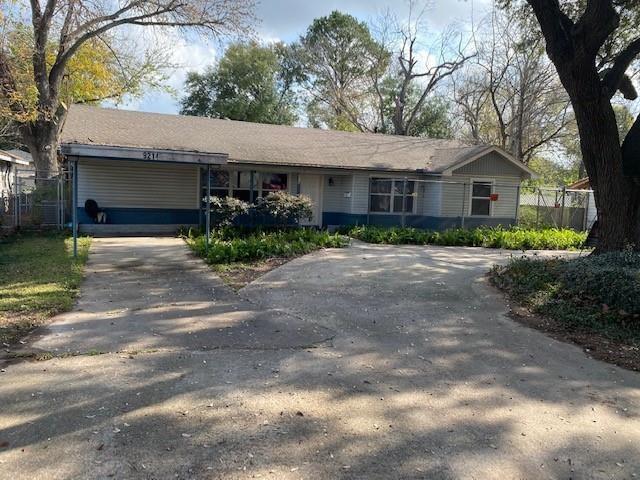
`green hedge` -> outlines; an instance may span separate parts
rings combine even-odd
[[[550,260],[526,258],[513,259],[508,265],[494,267],[491,273],[491,280],[497,286],[507,291],[516,299],[536,311],[575,327],[596,329],[620,338],[640,340],[640,254],[633,252],[615,252],[593,256],[587,256],[576,259],[554,259]]]
[[[211,242],[207,253],[204,235],[190,235],[187,239],[188,244],[198,255],[206,259],[209,263],[218,264],[238,262],[249,262],[276,257],[288,257],[304,254],[322,248],[340,248],[347,245],[348,239],[338,234],[331,234],[325,231],[318,231],[313,229],[299,228],[280,230],[255,230],[236,228],[224,228],[212,231]]]
[[[586,238],[586,233],[578,232],[568,229],[526,229],[517,227],[505,228],[497,227],[493,228],[485,227],[470,229],[455,228],[442,231],[434,231],[412,228],[393,227],[389,228],[373,226],[359,226],[348,229],[347,233],[352,237],[369,243],[390,244],[434,245],[453,246],[472,246],[520,250],[533,249],[577,249],[582,247]]]

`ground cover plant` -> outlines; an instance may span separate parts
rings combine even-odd
[[[340,248],[346,246],[347,240],[344,236],[310,228],[260,229],[255,229],[236,227],[229,227],[212,230],[209,247],[203,234],[193,232],[185,239],[194,252],[212,264],[226,264],[238,262],[251,262],[275,258],[286,258],[301,255],[322,248]]]
[[[91,238],[79,238],[79,258],[74,259],[71,252],[71,239],[66,235],[58,233],[38,234],[29,234],[13,235],[0,241],[0,341],[4,344],[11,344],[55,314],[68,310],[73,306],[82,277],[83,266],[87,258]]]
[[[533,249],[581,249],[586,239],[586,233],[567,229],[546,228],[542,229],[532,229],[516,227],[507,228],[497,227],[482,227],[471,229],[455,228],[442,231],[435,231],[406,227],[355,226],[344,230],[349,236],[369,243],[390,244],[431,245],[454,246],[469,246],[520,250]]]
[[[606,348],[599,347],[608,357],[615,356],[614,361],[636,368],[640,366],[640,268],[640,254],[632,251],[622,251],[570,259],[545,259],[526,257],[512,259],[507,265],[494,267],[490,273],[490,279],[493,284],[507,293],[511,298],[531,312],[549,320],[540,324],[543,329],[557,332],[577,343],[590,346],[590,350],[596,350],[603,342],[589,333],[617,343],[612,345],[605,341]]]

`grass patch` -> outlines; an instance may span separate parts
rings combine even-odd
[[[517,227],[506,228],[498,227],[483,227],[472,229],[455,228],[442,231],[435,231],[406,227],[395,227],[387,228],[375,226],[358,226],[345,230],[352,237],[369,243],[384,244],[395,244],[457,246],[469,246],[520,250],[535,249],[544,250],[551,249],[555,250],[578,249],[583,247],[587,234],[569,229],[557,229],[553,228],[539,229],[529,229]]]
[[[0,342],[11,344],[55,314],[68,310],[73,306],[82,277],[83,266],[87,259],[91,238],[79,238],[78,259],[72,257],[72,240],[63,234],[52,233],[50,234],[30,234],[14,235],[0,242]]]
[[[210,245],[207,251],[204,235],[191,235],[186,238],[188,244],[196,254],[202,257],[210,264],[252,263],[273,258],[289,258],[305,254],[321,248],[340,248],[346,246],[348,242],[346,238],[340,235],[308,228],[296,228],[280,230],[250,230],[238,228],[221,228],[212,232]]]
[[[593,332],[623,343],[640,346],[640,254],[633,252],[617,252],[594,256],[588,256],[575,259],[534,259],[525,257],[512,260],[507,266],[495,266],[489,275],[492,283],[506,292],[515,300],[533,312],[552,319],[568,331]]]

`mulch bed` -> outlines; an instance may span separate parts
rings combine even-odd
[[[221,266],[215,269],[217,274],[222,278],[225,283],[235,290],[239,290],[250,283],[274,269],[292,260],[297,257],[277,257],[249,264],[233,264]]]
[[[640,371],[640,347],[609,338],[599,333],[591,331],[577,331],[572,327],[552,319],[535,314],[528,309],[513,302],[509,315],[514,320],[521,324],[544,332],[554,339],[580,346],[587,355],[596,359],[610,363],[629,370]]]

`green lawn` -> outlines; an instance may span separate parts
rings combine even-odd
[[[91,238],[80,238],[78,260],[73,259],[71,251],[71,239],[62,234],[27,234],[13,236],[5,240],[0,240],[0,342],[5,343],[13,343],[36,326],[40,325],[53,315],[70,309],[73,305],[82,276],[83,265],[87,259]]]

